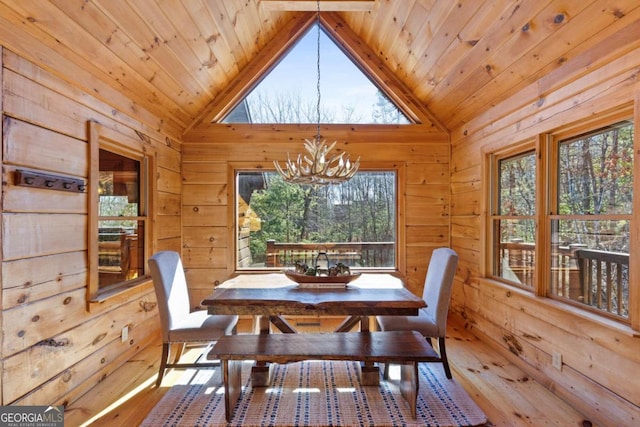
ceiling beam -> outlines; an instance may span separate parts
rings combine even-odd
[[[274,11],[317,11],[318,7],[316,0],[260,0],[260,4],[265,10]],[[370,11],[374,9],[375,0],[351,0],[347,1],[341,0],[320,0],[319,5],[320,11],[361,11]]]

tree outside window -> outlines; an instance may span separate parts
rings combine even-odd
[[[333,265],[340,262],[353,268],[393,269],[396,265],[396,173],[392,171],[359,171],[350,181],[336,185],[317,187],[285,183],[276,172],[259,172],[250,171],[237,173],[238,229],[238,269],[280,268],[292,265],[296,262],[313,263],[319,251],[326,250]]]
[[[101,303],[120,292],[145,283],[147,278],[146,259],[152,251],[153,197],[155,182],[148,177],[155,176],[155,152],[151,149],[144,149],[140,141],[130,139],[114,133],[95,122],[89,122],[89,145],[90,165],[88,191],[89,204],[87,220],[89,280],[87,296],[89,303]],[[105,135],[118,135],[118,140],[111,139]]]
[[[99,153],[100,162],[99,181],[98,256],[99,287],[104,287],[116,283],[137,278],[144,274],[144,250],[140,243],[143,239],[145,221],[141,219],[142,215],[140,199],[140,178],[141,168],[140,161],[123,156],[100,148]]]
[[[633,186],[634,126],[631,121],[623,121],[576,136],[549,138],[547,142],[535,150],[532,143],[520,150],[490,156],[491,185],[490,247],[492,253],[490,271],[491,277],[531,291],[540,296],[548,296],[627,322],[629,317],[629,267],[633,206]],[[545,200],[539,200],[537,190],[543,184],[549,197]],[[539,224],[545,225],[544,230],[539,230]],[[537,164],[542,158],[544,165]]]
[[[578,280],[568,286],[558,283],[557,276],[552,277],[552,294],[625,318],[628,318],[630,229],[632,214],[633,180],[633,123],[626,121],[574,138],[557,142],[557,199],[553,211],[558,213],[551,218],[552,241],[552,251],[570,247],[574,256],[558,267],[569,269],[575,265],[578,271]]]
[[[523,287],[532,288],[536,257],[536,158],[535,152],[528,152],[523,154],[502,158],[497,158],[495,165],[497,176],[497,189],[493,205],[493,216],[494,250],[495,258],[492,271],[493,275]]]

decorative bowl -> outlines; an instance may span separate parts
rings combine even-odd
[[[292,270],[284,270],[284,274],[291,280],[297,283],[302,284],[306,283],[323,284],[346,284],[351,282],[355,280],[360,277],[361,273],[352,273],[348,275],[326,276],[313,276],[297,273]]]

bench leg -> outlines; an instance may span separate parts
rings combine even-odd
[[[241,377],[241,361],[235,360],[222,360],[223,370],[223,378],[225,398],[225,413],[226,421],[230,422],[233,417],[234,408],[240,396],[242,390]]]
[[[412,362],[401,365],[401,371],[400,390],[402,395],[409,404],[412,416],[415,420],[416,416],[417,397],[419,386],[418,366],[417,362]]]

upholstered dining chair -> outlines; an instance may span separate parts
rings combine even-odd
[[[458,255],[451,248],[438,248],[433,251],[426,275],[423,294],[427,307],[420,310],[418,316],[377,316],[376,320],[379,329],[384,331],[395,330],[410,330],[419,331],[431,344],[431,338],[437,338],[439,346],[439,360],[443,365],[446,376],[451,380],[452,376],[447,358],[445,343],[446,327],[447,316],[450,303],[453,282],[458,261]],[[384,377],[388,379],[389,364],[385,364]]]
[[[204,343],[216,341],[223,335],[235,334],[238,320],[238,315],[211,315],[205,310],[190,311],[189,297],[186,279],[180,256],[176,251],[162,251],[154,254],[148,261],[153,281],[158,305],[163,343],[161,361],[156,386],[160,386],[166,369],[177,368],[205,368],[219,366],[219,363],[179,363],[180,358],[187,343]],[[174,361],[169,363],[170,349],[173,344],[179,345]]]

